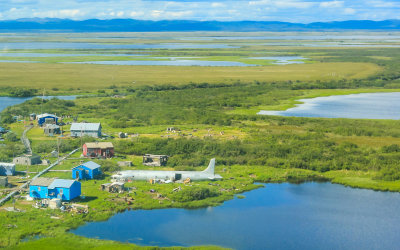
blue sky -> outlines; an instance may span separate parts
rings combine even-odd
[[[363,20],[367,19],[372,20],[400,19],[400,0],[331,0],[252,0],[248,1],[242,0],[233,1],[229,0],[220,1],[202,0],[114,0],[110,1],[102,0],[0,0],[0,20],[37,17],[44,18],[67,18],[77,20],[96,18],[100,19],[129,18],[147,20],[183,19],[188,20],[208,20],[231,21],[243,20],[272,21],[282,21],[308,23],[318,21]]]

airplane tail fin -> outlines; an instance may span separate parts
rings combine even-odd
[[[215,172],[215,158],[211,159],[209,164],[207,168],[202,172],[204,172],[212,174],[216,173]]]

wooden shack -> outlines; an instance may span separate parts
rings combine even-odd
[[[13,164],[20,165],[37,165],[42,163],[41,158],[39,155],[34,155],[36,154],[30,155],[27,154],[27,155],[20,156],[13,159]]]
[[[101,185],[101,189],[102,191],[106,191],[112,193],[120,193],[124,192],[125,188],[124,187],[124,183],[122,182],[115,182],[113,183],[106,183]]]
[[[168,156],[166,155],[159,155],[145,154],[143,157],[143,165],[148,166],[165,166],[168,160]]]

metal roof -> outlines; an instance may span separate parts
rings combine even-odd
[[[56,178],[49,178],[39,177],[35,179],[30,183],[30,186],[47,186],[47,187],[51,184],[53,183]]]
[[[12,163],[8,163],[0,162],[0,167],[15,167],[16,165]]]
[[[56,129],[61,127],[55,124],[46,124],[45,128],[50,129]]]
[[[100,129],[101,125],[100,123],[72,123],[71,126],[70,130],[73,131],[98,131]]]
[[[73,184],[76,181],[72,180],[60,179],[56,179],[50,184],[52,185],[48,186],[49,189],[60,188],[70,188]]]
[[[84,163],[79,166],[84,166],[92,170],[102,167],[100,165],[92,161],[91,161]]]
[[[57,116],[53,114],[45,113],[43,114],[37,115],[37,119],[39,119],[45,117],[52,117],[57,118]]]
[[[103,149],[112,148],[114,147],[112,143],[110,142],[89,142],[91,143],[86,143],[84,144],[88,147],[86,148],[99,148]]]

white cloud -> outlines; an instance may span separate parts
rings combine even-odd
[[[86,0],[63,0],[54,5],[54,0],[0,0],[0,20],[10,19],[40,17],[69,18],[76,20],[94,18],[106,19],[117,18],[128,18],[158,20],[167,19],[214,20],[228,21],[243,20],[282,21],[305,23],[319,21],[329,21],[355,19],[367,19],[378,20],[399,18],[400,8],[400,0],[273,0],[195,0],[191,1],[185,0]]]
[[[213,2],[211,5],[211,7],[216,8],[226,7],[225,6],[225,4],[217,2]]]
[[[320,7],[327,8],[336,8],[343,7],[344,3],[344,1],[329,1],[327,2],[322,2],[320,3]]]
[[[352,15],[356,13],[356,10],[352,8],[345,8],[344,10],[344,14],[348,15]]]

